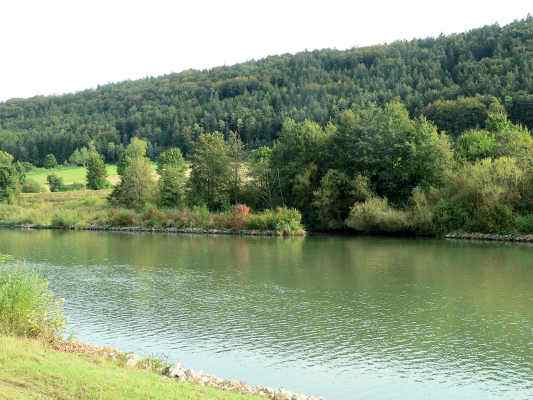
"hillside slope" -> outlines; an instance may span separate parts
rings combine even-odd
[[[75,150],[93,140],[109,162],[116,158],[117,146],[128,142],[131,136],[138,135],[150,140],[152,154],[157,154],[162,148],[178,145],[186,154],[201,131],[239,132],[244,141],[251,146],[270,143],[278,135],[283,120],[288,117],[298,120],[309,119],[324,123],[333,118],[341,111],[365,102],[383,103],[399,96],[414,116],[424,113],[428,105],[439,99],[454,99],[464,96],[495,96],[501,99],[515,120],[533,127],[533,17],[502,26],[492,25],[461,34],[346,50],[321,50],[290,55],[275,56],[231,66],[202,71],[186,71],[161,77],[111,84],[73,94],[8,101],[0,104],[0,147],[21,159],[39,164],[47,153],[54,153],[61,163]]]

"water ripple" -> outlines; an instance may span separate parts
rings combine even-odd
[[[440,399],[461,398],[484,399],[533,399],[533,296],[533,256],[530,248],[479,244],[461,244],[438,241],[407,241],[382,239],[318,238],[294,240],[76,233],[61,235],[48,232],[0,232],[0,252],[23,255],[29,267],[37,268],[50,279],[52,289],[65,299],[69,327],[80,339],[147,354],[162,354],[196,368],[227,377],[321,395],[333,399]]]

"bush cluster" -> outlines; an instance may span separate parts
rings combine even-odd
[[[36,181],[31,179],[26,179],[22,185],[22,190],[21,188],[22,193],[40,193],[45,191],[45,188],[40,184]]]
[[[65,323],[63,315],[62,302],[49,290],[47,281],[35,273],[23,270],[19,268],[15,269],[0,269],[0,334],[51,339],[56,337],[61,333]]]
[[[187,229],[191,228],[208,229],[228,229],[236,231],[245,230],[251,230],[272,231],[282,235],[304,234],[301,214],[295,209],[278,208],[274,210],[265,210],[260,212],[252,213],[248,206],[240,204],[233,207],[228,211],[216,212],[210,212],[206,206],[198,206],[190,208],[161,210],[155,207],[148,207],[144,210],[138,211],[123,208],[110,210],[107,218],[103,223],[109,226],[132,227],[138,226],[158,228],[170,228]]]

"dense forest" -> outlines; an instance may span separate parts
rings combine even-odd
[[[157,78],[113,84],[75,94],[8,101],[0,106],[0,198],[15,205],[20,191],[42,191],[24,177],[33,164],[51,168],[65,162],[87,167],[87,189],[108,188],[105,162],[116,162],[120,180],[110,193],[105,224],[146,221],[152,226],[180,226],[186,224],[209,226],[258,226],[284,232],[300,232],[300,218],[309,229],[396,234],[432,235],[455,231],[515,233],[533,233],[533,16],[504,27],[489,26],[462,34],[341,51],[325,50],[273,57],[206,71],[189,71]],[[48,186],[51,191],[74,190],[52,174],[48,176]],[[87,225],[98,223],[91,213],[82,218],[79,213],[69,218]],[[151,167],[156,160],[158,179]],[[250,210],[263,212],[251,217]],[[4,214],[12,216],[9,205]]]
[[[63,163],[76,150],[93,143],[108,163],[117,161],[120,153],[134,136],[146,139],[149,144],[148,154],[155,159],[165,148],[178,147],[187,158],[201,133],[219,131],[227,139],[235,131],[249,149],[272,144],[280,133],[287,118],[297,122],[313,121],[324,127],[331,121],[335,121],[347,110],[374,105],[381,106],[393,100],[401,100],[412,118],[425,116],[436,124],[437,128],[455,137],[470,128],[485,128],[490,105],[496,97],[505,108],[511,120],[533,128],[533,16],[505,26],[491,25],[465,33],[347,50],[322,50],[270,57],[260,60],[202,71],[188,71],[155,78],[111,84],[73,94],[25,99],[13,99],[0,104],[0,148],[11,154],[18,160],[43,165],[48,154],[53,154],[59,163]]]

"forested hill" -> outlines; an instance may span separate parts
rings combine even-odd
[[[425,114],[442,129],[452,134],[483,123],[489,96],[497,96],[514,119],[533,128],[533,17],[529,17],[503,27],[491,25],[465,33],[341,51],[323,50],[269,57],[232,66],[203,71],[187,71],[161,77],[111,84],[73,94],[25,99],[14,99],[0,104],[0,146],[20,159],[39,164],[48,153],[54,153],[60,163],[68,158],[75,149],[94,141],[99,151],[112,162],[119,147],[136,135],[150,140],[152,156],[169,146],[178,146],[187,154],[198,134],[205,131],[237,132],[250,147],[270,143],[277,137],[283,120],[290,117],[298,121],[309,119],[323,123],[335,118],[340,111],[368,102],[382,103],[399,97],[413,115]],[[443,102],[463,98],[459,102]]]

